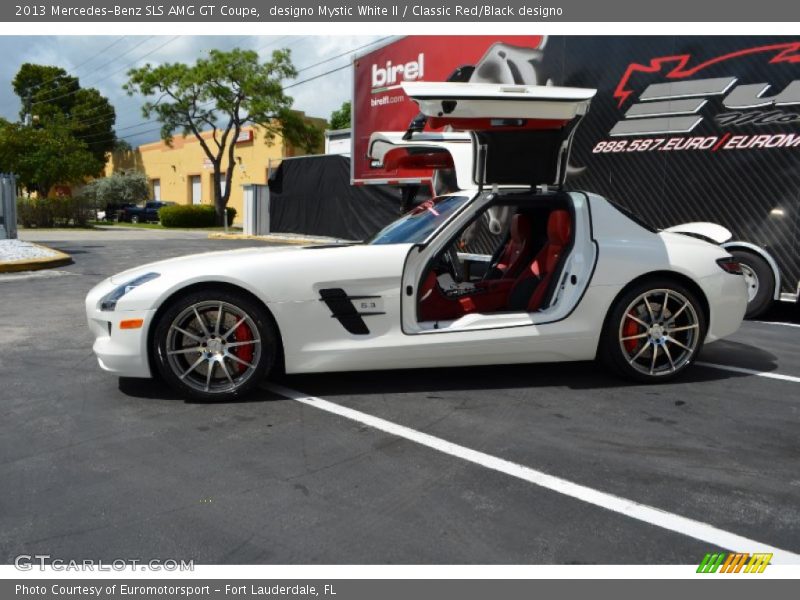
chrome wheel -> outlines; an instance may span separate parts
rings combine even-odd
[[[239,307],[229,302],[209,300],[195,303],[186,307],[173,319],[168,328],[165,343],[166,363],[179,381],[197,391],[207,393],[229,393],[241,387],[252,378],[257,369],[261,356],[261,341],[258,328],[253,318]]]
[[[757,273],[748,265],[740,262],[740,266],[747,286],[748,302],[752,302],[758,294],[759,288],[759,279]]]
[[[636,296],[624,312],[618,330],[619,345],[623,356],[629,366],[639,373],[649,376],[663,376],[675,373],[689,362],[697,350],[700,340],[701,329],[698,315],[691,301],[681,293],[671,289],[653,289]]]

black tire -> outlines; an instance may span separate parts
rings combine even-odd
[[[210,289],[191,292],[172,301],[156,322],[151,347],[153,360],[162,378],[174,389],[185,398],[203,402],[228,401],[242,398],[254,390],[272,370],[279,352],[278,335],[272,318],[262,305],[244,294],[222,289]],[[235,330],[231,323],[236,323],[244,314],[246,318],[244,324],[253,341],[249,343],[238,341],[239,329]],[[225,344],[252,346],[253,356],[243,362],[235,349],[232,353]],[[218,309],[223,315],[221,325],[216,325]],[[203,321],[203,328],[192,314],[199,314]],[[194,322],[194,326],[184,324],[183,319]],[[223,337],[226,328],[230,329],[224,342]],[[178,373],[188,369],[182,376]],[[188,334],[180,333],[181,329]]]
[[[692,363],[701,350],[707,331],[706,318],[702,306],[695,293],[676,281],[666,278],[654,278],[634,285],[615,300],[606,318],[598,349],[598,359],[613,371],[625,378],[644,383],[655,383],[667,381],[676,377]],[[655,317],[650,318],[647,310],[637,314],[636,308],[641,310],[646,303],[631,308],[643,296],[647,297]],[[625,328],[633,324],[638,330],[627,332]],[[663,298],[667,298],[667,311],[661,312],[664,303]],[[663,330],[660,338],[655,333]]]
[[[754,253],[744,250],[732,250],[731,254],[742,266],[748,281],[748,295],[749,299],[745,315],[746,319],[754,319],[764,314],[772,305],[775,286],[775,278],[772,270],[766,260]]]

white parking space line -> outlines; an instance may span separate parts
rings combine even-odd
[[[800,383],[800,377],[770,372],[759,371],[746,368],[698,361],[694,363],[699,366],[722,370],[751,375],[767,378],[796,383]]]
[[[781,326],[800,328],[800,324],[796,323],[782,322],[757,321],[756,321],[752,322],[763,324]]]
[[[25,271],[16,273],[4,274],[0,275],[0,282],[10,282],[34,279],[45,279],[73,275],[74,273],[67,271],[41,270],[43,271]]]
[[[722,530],[711,525],[591,488],[500,458],[468,448],[381,418],[285,387],[267,383],[264,388],[282,396],[321,410],[329,412],[463,460],[528,482],[541,487],[626,516],[634,519],[733,551],[773,553],[773,564],[800,564],[800,555]]]

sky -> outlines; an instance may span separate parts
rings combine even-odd
[[[94,87],[110,100],[117,113],[116,129],[118,137],[124,139],[134,146],[157,140],[159,136],[158,123],[147,123],[141,112],[142,96],[127,96],[122,88],[128,70],[149,63],[154,65],[166,62],[193,63],[213,49],[228,50],[236,47],[257,50],[263,59],[268,58],[272,51],[279,48],[290,48],[295,68],[300,71],[297,78],[286,83],[296,83],[349,63],[354,49],[376,42],[358,52],[364,52],[378,46],[382,36],[296,36],[0,36],[0,117],[12,120],[19,119],[20,101],[13,91],[11,82],[19,68],[25,62],[62,67],[80,80],[81,87]],[[304,111],[311,116],[326,118],[345,101],[350,99],[352,83],[352,69],[346,68],[291,88],[287,92],[294,100],[294,108]],[[313,66],[321,61],[326,63]]]

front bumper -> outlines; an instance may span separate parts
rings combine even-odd
[[[102,311],[98,309],[99,300],[115,287],[107,280],[94,288],[87,296],[85,304],[89,328],[94,338],[93,350],[102,369],[126,377],[152,378],[148,357],[148,332],[156,311],[152,310],[126,310]],[[126,320],[135,320],[140,318],[143,322],[141,327],[134,329],[120,329],[120,322]]]

